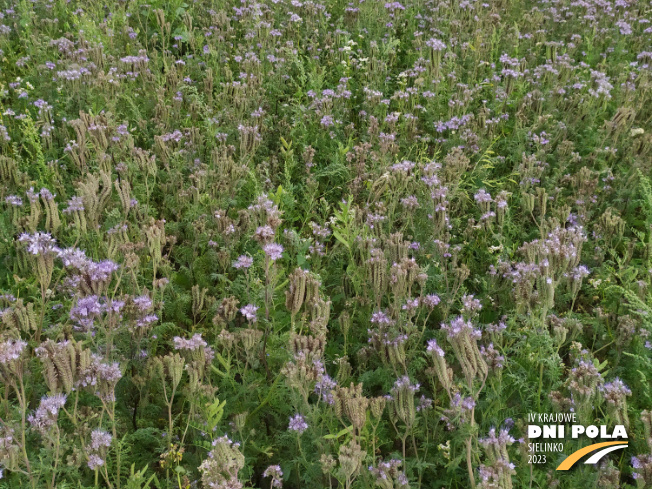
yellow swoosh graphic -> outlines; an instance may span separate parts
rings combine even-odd
[[[627,445],[628,442],[616,441],[614,442],[604,442],[590,445],[579,450],[578,450],[570,455],[557,467],[557,471],[570,469],[579,459],[591,452],[600,448],[616,445]]]

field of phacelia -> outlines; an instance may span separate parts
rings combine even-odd
[[[238,0],[29,0],[0,1],[0,489],[228,489],[651,488],[652,477],[652,4],[645,0]],[[568,471],[555,470],[570,454],[605,437],[532,438],[527,427],[540,415],[627,434],[626,443],[596,464],[579,462]]]

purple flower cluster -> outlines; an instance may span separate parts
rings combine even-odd
[[[294,431],[301,434],[308,429],[308,425],[304,417],[300,414],[296,414],[290,418],[289,427],[287,428],[291,431]]]
[[[259,308],[259,307],[252,304],[249,304],[240,309],[241,314],[251,323],[255,323],[257,321],[257,317],[256,312]]]
[[[188,350],[193,351],[198,350],[202,348],[206,348],[208,345],[205,340],[202,339],[202,335],[200,333],[196,333],[189,339],[182,338],[177,336],[173,338],[174,345],[175,349],[180,350]]]
[[[283,246],[279,244],[274,243],[270,243],[263,246],[263,250],[270,260],[275,261],[281,258],[284,250]]]
[[[34,429],[43,435],[47,434],[50,428],[56,424],[59,412],[59,410],[66,404],[66,396],[62,394],[55,394],[50,396],[46,396],[42,398],[38,407],[34,414],[28,416],[28,420]]]
[[[441,357],[444,357],[445,353],[443,349],[440,347],[435,339],[432,339],[428,341],[427,346],[427,350],[428,352],[432,352]]]
[[[21,234],[18,241],[27,245],[27,251],[31,254],[37,256],[49,255],[51,254],[56,255],[60,250],[56,245],[56,241],[50,233],[37,232],[32,234],[26,233]]]
[[[271,487],[282,488],[282,482],[283,472],[279,465],[270,465],[263,473],[263,477],[268,478],[266,477],[271,477],[272,479],[271,483]]]
[[[27,344],[25,341],[19,340],[8,340],[4,342],[0,343],[0,365],[9,365],[18,360],[19,360]]]
[[[449,338],[455,338],[459,336],[468,334],[470,337],[478,339],[481,338],[481,331],[473,326],[471,322],[464,319],[464,318],[460,316],[450,321],[450,324],[441,323],[441,329],[446,332]]]
[[[91,434],[91,442],[87,449],[88,462],[87,465],[92,470],[96,470],[105,465],[106,450],[110,447],[113,438],[111,434],[102,430],[96,429]]]
[[[237,269],[246,269],[250,268],[253,264],[253,258],[245,255],[242,255],[238,257],[238,259],[233,263],[233,267]]]

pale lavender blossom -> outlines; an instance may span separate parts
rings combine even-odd
[[[39,193],[42,199],[47,201],[52,200],[56,197],[50,190],[46,188],[42,188]]]
[[[432,339],[428,341],[427,346],[427,351],[429,352],[433,352],[439,356],[444,358],[445,353],[443,349],[440,347],[435,339]]]
[[[116,383],[122,378],[122,374],[119,363],[115,362],[110,364],[105,363],[101,363],[97,368],[98,378],[110,383]]]
[[[88,261],[85,272],[87,273],[89,277],[92,282],[105,282],[109,280],[113,272],[117,271],[119,269],[119,265],[114,262],[110,260],[104,260],[97,262]]]
[[[59,248],[56,247],[56,240],[52,237],[50,233],[37,232],[32,234],[26,233],[21,234],[18,240],[22,243],[27,243],[27,250],[31,255],[39,256],[58,252]]]
[[[461,335],[468,333],[472,338],[481,338],[481,331],[473,327],[471,321],[465,321],[463,317],[459,316],[451,321],[449,324],[441,323],[441,329],[445,331],[449,338],[454,338]]]
[[[62,394],[55,394],[51,396],[46,396],[42,398],[39,406],[33,415],[29,415],[27,419],[35,430],[44,435],[56,424],[59,411],[66,403],[66,396]]]
[[[619,405],[625,397],[632,395],[632,391],[628,388],[620,378],[616,377],[613,381],[603,384],[599,389],[602,393],[605,400],[609,403],[613,405]]]
[[[267,468],[264,472],[262,477],[271,477],[272,479],[271,483],[271,487],[282,488],[282,481],[283,473],[279,465],[272,465]]]
[[[419,298],[415,298],[413,299],[406,299],[406,303],[402,306],[402,310],[405,310],[409,312],[415,311],[418,308],[419,304]]]
[[[66,248],[59,251],[58,256],[63,262],[63,265],[66,267],[74,268],[79,270],[85,267],[89,261],[84,251],[76,248]]]
[[[263,243],[267,243],[274,239],[275,233],[271,226],[265,225],[266,226],[261,226],[256,229],[254,235],[259,242]]]
[[[308,429],[308,425],[303,415],[299,414],[296,414],[290,418],[288,430],[295,431],[299,434],[301,434]]]
[[[174,345],[175,349],[180,350],[187,350],[194,351],[203,348],[207,347],[207,343],[202,339],[202,335],[200,333],[196,333],[189,339],[182,338],[177,336],[173,338]]]
[[[506,445],[510,445],[515,442],[515,439],[510,435],[508,429],[501,429],[496,435],[496,427],[491,427],[488,434],[487,438],[482,438],[478,440],[481,445],[486,448],[489,447],[499,448]]]
[[[96,470],[98,469],[105,464],[105,462],[103,458],[96,454],[91,454],[89,457],[88,463],[88,467],[92,470]]]
[[[402,206],[406,209],[411,211],[416,209],[420,207],[418,200],[416,196],[412,195],[401,199],[400,201]]]
[[[473,313],[478,311],[482,309],[481,303],[479,300],[474,298],[474,295],[464,295],[462,298],[463,306],[462,311],[466,313]]]
[[[105,310],[97,295],[93,295],[85,297],[79,298],[76,305],[70,310],[70,318],[85,330],[89,330],[94,326],[94,322],[102,313]]]
[[[435,51],[441,51],[445,49],[446,49],[446,44],[442,41],[438,39],[434,38],[432,38],[427,41],[426,40],[426,45]]]
[[[245,255],[240,255],[234,263],[233,261],[233,267],[237,269],[241,269],[242,268],[246,269],[250,268],[253,264],[253,258],[249,256]]]
[[[242,313],[249,322],[254,323],[257,321],[257,317],[256,312],[259,308],[259,307],[252,304],[248,304],[240,309],[241,315]]]
[[[420,388],[420,384],[418,383],[413,384],[408,376],[402,376],[396,380],[391,391],[392,395],[396,395],[400,390],[405,389],[409,390],[412,392],[417,392]]]
[[[19,359],[23,351],[28,344],[24,341],[19,339],[15,340],[11,339],[0,344],[0,364],[7,365],[12,363]]]
[[[488,203],[492,202],[492,198],[490,194],[484,189],[480,189],[474,196],[475,201],[479,203]]]
[[[441,300],[438,295],[434,294],[429,294],[421,298],[421,304],[430,309],[432,309],[438,305],[441,301]]]
[[[158,321],[159,317],[157,315],[153,314],[148,314],[136,320],[135,326],[139,328],[145,328],[153,324]]]
[[[284,250],[283,246],[279,244],[274,243],[270,243],[263,246],[263,250],[272,261],[280,259]]]
[[[423,395],[422,395],[418,401],[417,402],[416,411],[418,412],[425,411],[432,408],[433,406],[433,400]]]
[[[480,348],[480,352],[482,356],[485,360],[488,366],[492,370],[494,370],[503,368],[505,357],[501,355],[499,351],[495,349],[493,343],[490,343],[486,348],[483,344]]]
[[[90,450],[97,452],[104,448],[109,448],[111,444],[113,438],[111,434],[105,431],[98,429],[92,431],[91,435],[91,439]]]
[[[583,278],[591,274],[588,268],[584,265],[580,265],[570,271],[570,275],[572,280],[577,282],[581,282]]]
[[[14,206],[19,207],[23,205],[23,200],[19,197],[15,195],[10,195],[5,198],[5,202],[10,205]]]
[[[84,211],[85,207],[82,198],[78,196],[73,196],[68,202],[68,207],[62,211],[65,214],[69,214],[73,212],[79,212]]]
[[[377,311],[372,314],[370,321],[371,323],[376,324],[383,326],[392,326],[395,322],[386,312],[382,311]]]
[[[133,298],[133,303],[140,312],[146,312],[152,309],[153,303],[150,297],[146,295],[142,295]]]

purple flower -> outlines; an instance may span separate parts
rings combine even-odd
[[[488,203],[492,202],[492,198],[490,194],[483,189],[480,189],[474,196],[475,201],[479,203]]]
[[[483,344],[480,348],[480,352],[483,357],[491,370],[504,368],[503,366],[505,359],[503,355],[500,355],[499,351],[495,349],[493,343],[490,343],[486,348]]]
[[[412,384],[409,376],[402,376],[396,380],[393,387],[391,391],[392,395],[396,396],[398,392],[404,389],[408,390],[412,392],[417,392],[420,388],[420,383]]]
[[[33,415],[29,415],[28,420],[34,429],[40,433],[45,435],[51,427],[55,425],[57,420],[59,411],[65,404],[66,400],[66,396],[62,394],[57,394],[50,396],[46,396],[42,398],[39,406]]]
[[[382,311],[378,311],[373,313],[370,320],[371,323],[380,325],[381,326],[391,326],[395,324],[395,322],[386,312]]]
[[[237,269],[241,269],[242,268],[246,269],[250,268],[253,264],[253,258],[249,256],[245,255],[242,255],[238,257],[238,259],[233,263],[233,267]]]
[[[55,196],[56,195],[52,194],[50,190],[45,188],[42,188],[40,191],[40,195],[45,201],[53,200]]]
[[[432,339],[428,341],[427,346],[427,351],[429,352],[433,352],[439,356],[444,358],[445,353],[443,349],[440,347],[435,339]]]
[[[480,330],[474,328],[470,321],[465,321],[463,317],[459,316],[451,321],[450,324],[442,323],[441,328],[442,330],[446,331],[449,338],[453,338],[457,337],[461,335],[468,334],[473,338],[480,338],[481,334]]]
[[[496,427],[490,428],[488,436],[484,438],[478,440],[481,445],[486,448],[490,447],[494,447],[498,449],[503,446],[510,445],[516,441],[509,433],[507,429],[501,429],[497,437],[496,432]]]
[[[100,456],[96,454],[89,455],[88,466],[91,470],[96,470],[100,467],[104,465],[105,461]]]
[[[322,127],[327,128],[335,125],[335,121],[331,115],[327,115],[323,116],[320,123]]]
[[[483,308],[479,300],[474,298],[474,295],[464,295],[462,298],[463,306],[462,311],[472,313]]]
[[[400,204],[408,210],[413,210],[419,208],[419,203],[417,197],[413,195],[400,199]]]
[[[434,294],[430,294],[423,297],[422,296],[421,302],[424,306],[430,309],[432,309],[436,306],[441,302],[441,300],[438,295]]]
[[[416,164],[414,162],[406,160],[403,160],[402,162],[394,164],[390,168],[392,171],[397,172],[408,173],[415,168]]]
[[[417,412],[424,411],[433,407],[433,400],[422,395],[419,400],[416,408]]]
[[[289,430],[298,432],[298,434],[302,434],[306,430],[308,429],[308,425],[304,417],[300,414],[296,414],[290,418],[289,426],[288,428]]]
[[[255,323],[257,320],[256,312],[259,308],[259,307],[252,304],[249,304],[240,309],[240,311],[246,318],[246,319],[252,323]]]
[[[271,243],[263,246],[263,250],[272,261],[278,260],[282,257],[282,253],[284,249],[282,245],[274,243]]]
[[[389,3],[385,3],[384,7],[388,10],[392,12],[396,11],[397,10],[405,10],[405,7],[398,2],[387,2]]]
[[[97,429],[91,432],[91,441],[90,450],[97,452],[104,448],[109,448],[111,444],[112,440],[112,435],[108,432],[101,430]]]
[[[191,339],[187,339],[179,337],[178,336],[173,338],[174,344],[175,349],[180,350],[187,350],[194,351],[203,348],[207,347],[207,343],[202,338],[200,333],[196,333]]]
[[[622,381],[622,380],[617,377],[612,381],[605,384],[599,388],[607,402],[613,405],[617,405],[621,403],[623,399],[627,396],[631,396],[632,392]]]
[[[419,301],[418,297],[413,299],[406,299],[406,303],[402,306],[402,310],[411,311],[413,311],[417,309],[419,305]]]
[[[153,314],[149,314],[141,318],[136,321],[135,326],[141,328],[147,327],[152,324],[155,323],[159,319],[157,315]]]
[[[272,477],[271,487],[282,488],[282,479],[283,473],[279,465],[272,465],[267,468],[263,473],[263,477]]]
[[[426,45],[435,51],[441,51],[445,49],[446,49],[446,44],[442,41],[438,39],[434,38],[432,38],[427,41],[426,40]]]
[[[319,377],[315,385],[314,392],[319,395],[320,394],[323,401],[330,405],[333,405],[335,401],[333,397],[332,392],[337,386],[337,382],[334,380],[324,371]]]
[[[10,363],[19,359],[23,351],[27,345],[27,343],[19,339],[20,340],[9,340],[0,344],[0,364],[5,365]]]
[[[5,202],[10,205],[14,206],[19,207],[23,205],[23,202],[21,198],[15,195],[10,195],[5,198]]]
[[[70,310],[70,318],[77,323],[83,328],[87,330],[93,327],[95,319],[103,312],[104,308],[97,295],[92,295],[78,299],[77,304]]]
[[[571,279],[576,282],[581,281],[585,277],[589,275],[590,273],[589,269],[584,265],[579,265],[570,272]]]
[[[78,196],[73,196],[68,202],[68,207],[62,211],[65,214],[69,214],[76,211],[80,212],[85,210],[82,198]]]
[[[120,369],[119,363],[115,362],[111,364],[102,363],[98,365],[97,370],[98,378],[107,382],[112,383],[117,383],[122,377],[122,373]]]
[[[507,327],[504,322],[500,322],[497,324],[488,324],[486,327],[486,331],[490,333],[497,334],[507,329]]]
[[[104,282],[110,280],[111,274],[119,269],[119,265],[110,260],[103,260],[96,263],[91,261],[87,262],[86,271],[88,274],[91,281],[96,282]]]
[[[260,242],[264,242],[271,241],[274,237],[275,233],[271,226],[265,225],[266,226],[261,226],[257,228],[254,234]]]
[[[71,267],[79,270],[85,267],[88,263],[88,259],[85,254],[85,252],[76,248],[65,248],[67,249],[59,250],[58,257],[62,260],[65,267]]]
[[[133,303],[140,312],[146,312],[152,309],[153,305],[152,301],[150,297],[146,295],[142,295],[134,298]]]
[[[56,240],[48,233],[37,232],[33,234],[24,233],[20,235],[18,242],[27,243],[27,249],[29,253],[38,256],[52,253],[56,253],[60,250],[56,246]]]

